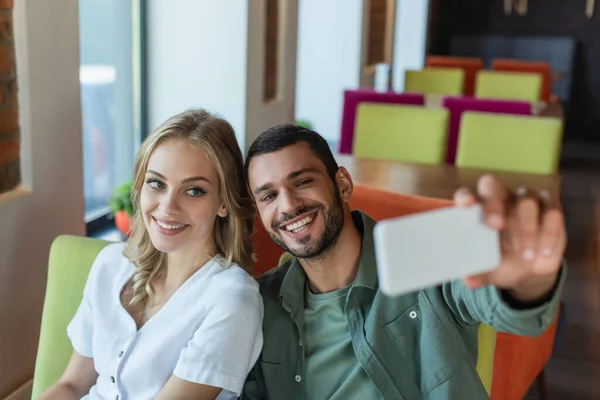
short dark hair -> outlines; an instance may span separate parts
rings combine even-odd
[[[335,176],[339,168],[337,163],[326,140],[316,132],[299,125],[291,124],[281,124],[272,127],[263,132],[251,145],[248,151],[244,166],[246,178],[248,181],[248,171],[250,162],[254,157],[275,152],[282,149],[300,142],[306,142],[315,156],[321,160],[325,166],[328,174],[335,184]]]

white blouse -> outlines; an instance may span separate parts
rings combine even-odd
[[[122,290],[134,273],[134,266],[123,254],[124,242],[107,245],[99,254],[91,267],[80,306],[67,328],[67,333],[75,350],[82,355],[93,359],[95,368],[99,375],[95,384],[84,398],[90,400],[103,399],[118,400],[155,398],[172,374],[183,380],[223,388],[217,399],[232,399],[240,395],[247,375],[259,356],[263,342],[262,329],[263,305],[257,282],[238,266],[222,267],[222,258],[216,256],[191,276],[172,296],[163,307],[138,330],[134,320],[121,304],[120,297]]]

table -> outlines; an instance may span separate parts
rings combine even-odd
[[[546,190],[554,201],[560,202],[561,180],[561,175],[541,175],[486,171],[468,168],[460,168],[450,165],[430,165],[393,161],[357,158],[352,155],[336,154],[335,157],[339,166],[345,167],[352,176],[354,184],[363,185],[406,194],[447,199],[452,199],[454,192],[459,188],[464,186],[474,188],[478,179],[483,175],[491,172],[510,189],[515,189],[520,186],[525,186],[535,190]]]

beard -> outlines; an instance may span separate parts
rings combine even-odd
[[[279,220],[273,223],[271,229],[267,231],[272,240],[282,249],[295,257],[310,260],[317,260],[325,258],[329,253],[336,243],[343,227],[344,221],[344,214],[343,203],[336,188],[333,202],[327,207],[320,203],[300,208],[295,211],[294,214],[287,214]],[[322,213],[324,219],[324,227],[321,233],[316,234],[310,234],[296,241],[301,247],[294,249],[289,248],[283,241],[281,236],[275,233],[280,226],[286,222],[302,214],[312,212]]]

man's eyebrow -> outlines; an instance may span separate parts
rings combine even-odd
[[[266,183],[259,187],[254,190],[254,194],[257,195],[261,192],[264,191],[271,189],[273,186],[274,185],[270,183]]]
[[[320,172],[316,169],[311,167],[307,167],[292,172],[288,174],[287,179],[287,180],[291,180],[296,178],[301,175],[307,173],[316,173]]]
[[[316,169],[311,167],[307,167],[292,172],[287,175],[287,180],[292,180],[303,174],[308,173],[318,173],[320,172]],[[268,182],[256,188],[253,192],[255,196],[264,191],[269,190],[273,188],[273,184],[269,182]]]

